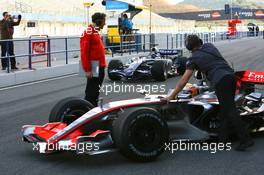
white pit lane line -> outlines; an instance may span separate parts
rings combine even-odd
[[[42,80],[32,82],[21,84],[8,87],[0,88],[0,91],[3,91],[17,88],[22,87],[28,86],[36,84],[38,84],[46,82],[58,80],[67,78],[71,77],[78,76],[78,72],[77,74],[72,74],[58,77],[54,78],[53,78]]]

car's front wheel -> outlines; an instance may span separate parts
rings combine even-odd
[[[155,159],[164,152],[165,143],[169,140],[169,136],[168,127],[166,122],[160,115],[157,111],[151,108],[141,107],[143,108],[138,108],[128,109],[123,113],[114,121],[113,126],[113,133],[112,131],[114,141],[116,146],[121,153],[121,154],[130,159],[138,161],[151,161]]]
[[[94,106],[89,102],[83,99],[82,99],[75,97],[71,97],[63,99],[56,104],[52,109],[49,116],[49,122],[64,122],[68,124],[72,123],[72,122],[80,117],[90,110],[94,108]]]

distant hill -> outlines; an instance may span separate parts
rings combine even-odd
[[[153,11],[157,13],[176,13],[187,12],[200,11],[207,10],[224,9],[224,5],[230,3],[230,0],[185,0],[182,2],[175,5],[173,5],[169,4],[166,0],[152,0],[152,3]],[[260,8],[264,8],[264,0],[233,0],[233,4],[234,6],[238,6],[242,8],[254,8],[252,9]],[[149,0],[144,0],[144,5],[149,6]]]
[[[198,11],[205,10],[204,8],[198,7],[192,4],[180,4],[172,5],[166,2],[166,0],[152,0],[152,8],[154,12],[159,13],[165,13],[188,12]],[[149,0],[144,0],[144,5],[149,6]]]
[[[194,5],[200,8],[213,9],[223,9],[225,4],[230,4],[231,1],[229,0],[185,0],[179,4],[189,4]],[[264,1],[262,0],[233,0],[233,5],[238,6],[242,8],[254,8],[252,9],[259,8],[264,8]]]

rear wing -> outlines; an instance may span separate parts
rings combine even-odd
[[[159,49],[158,53],[162,56],[173,56],[171,55],[175,56],[173,55],[178,56],[183,56],[183,50],[181,49]]]
[[[264,85],[264,72],[260,72],[256,71],[247,70],[245,71],[240,71],[235,73],[239,81],[243,82],[241,83],[246,83],[255,84]]]

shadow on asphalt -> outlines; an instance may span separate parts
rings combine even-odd
[[[73,152],[63,152],[49,155],[39,154],[39,153],[35,151],[28,150],[20,153],[20,156],[26,157],[32,161],[44,164],[59,164],[57,163],[62,164],[67,167],[67,166],[71,166],[73,168],[78,168],[85,167],[89,166],[89,168],[99,168],[103,166],[105,167],[109,167],[122,165],[131,164],[141,164],[143,163],[132,161],[127,159],[117,152],[91,156],[83,154],[82,155],[78,155]],[[160,161],[164,161],[165,156],[162,156],[155,161],[152,162]]]
[[[93,168],[97,169],[103,166],[106,168],[109,167],[132,164],[132,165],[139,164],[137,165],[144,164],[154,164],[165,163],[169,161],[180,161],[182,156],[192,158],[193,156],[202,158],[203,157],[214,156],[219,157],[240,156],[250,156],[253,154],[257,153],[259,149],[262,149],[262,145],[260,145],[258,140],[264,138],[264,132],[260,132],[255,134],[254,132],[253,137],[255,141],[255,146],[249,150],[245,152],[239,152],[232,150],[229,152],[220,152],[216,154],[212,154],[208,152],[200,151],[182,151],[171,154],[168,152],[166,152],[155,161],[147,163],[142,163],[129,160],[124,157],[118,152],[114,152],[105,154],[89,156],[84,154],[78,155],[73,152],[61,152],[49,155],[41,154],[28,148],[28,147],[18,154],[23,157],[31,161],[37,162],[43,164],[62,164],[66,167],[70,166],[72,168]],[[238,143],[236,142],[233,144],[235,145]]]

